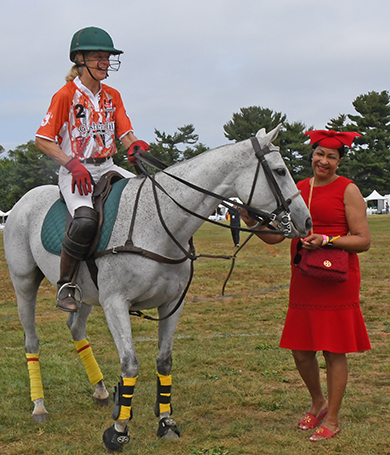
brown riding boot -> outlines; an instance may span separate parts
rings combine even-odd
[[[68,255],[68,254],[63,247],[61,254],[60,273],[60,279],[57,283],[58,289],[56,307],[66,312],[76,312],[78,309],[75,295],[77,291],[80,295],[80,288],[76,285],[72,284],[72,281],[77,273],[80,261]]]

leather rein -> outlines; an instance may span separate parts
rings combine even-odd
[[[223,296],[226,284],[233,270],[236,255],[255,233],[252,229],[244,228],[238,228],[242,231],[251,233],[242,246],[237,250],[233,256],[221,255],[196,255],[192,237],[189,241],[189,246],[188,250],[182,246],[170,231],[163,218],[157,192],[157,188],[166,195],[181,209],[187,213],[208,222],[230,229],[230,226],[209,219],[188,209],[173,198],[156,180],[155,175],[151,175],[144,167],[143,163],[151,166],[183,184],[197,191],[220,200],[222,205],[228,208],[232,205],[226,198],[182,179],[165,171],[167,166],[155,157],[135,147],[134,155],[136,172],[144,177],[137,192],[127,240],[124,245],[97,252],[92,255],[92,260],[110,254],[131,253],[163,263],[170,264],[178,264],[191,260],[190,278],[177,303],[170,313],[161,318],[154,318],[139,311],[129,311],[130,315],[138,316],[149,320],[158,321],[166,319],[176,312],[182,303],[191,283],[193,276],[193,261],[200,257],[232,259],[232,266],[223,287],[222,294]],[[285,199],[265,157],[269,153],[273,152],[267,146],[262,149],[256,137],[252,137],[251,141],[258,161],[249,199],[247,204],[235,202],[236,205],[247,210],[251,217],[258,221],[258,227],[270,228],[267,233],[287,236],[291,231],[291,213],[289,206],[293,198],[300,195],[299,191],[290,198]],[[152,188],[159,219],[165,231],[171,239],[184,255],[180,258],[172,258],[135,246],[132,239],[141,192],[147,178],[152,182]],[[277,203],[277,208],[271,213],[250,207],[260,170],[261,165]],[[282,227],[280,231],[269,224],[273,222]],[[279,221],[278,216],[283,213]]]

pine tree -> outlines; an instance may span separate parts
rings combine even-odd
[[[228,140],[236,141],[236,142],[244,140],[256,135],[256,134],[261,128],[265,128],[267,132],[270,131],[280,124],[286,121],[286,115],[279,112],[275,112],[267,108],[263,108],[259,106],[252,106],[240,109],[240,113],[234,113],[231,121],[227,122],[223,127],[225,136]]]
[[[7,157],[0,160],[0,198],[2,205],[1,209],[4,211],[10,210],[13,206],[26,192],[35,187],[47,184],[57,184],[59,165],[38,149],[32,140],[27,143],[19,146],[14,150],[9,151]]]
[[[390,100],[388,91],[377,92],[371,91],[356,98],[352,103],[358,115],[339,115],[338,119],[333,119],[327,124],[327,128],[339,131],[355,131],[363,135],[355,139],[354,144],[348,152],[343,161],[342,168],[344,175],[354,180],[365,197],[375,189],[382,194],[388,193],[390,189]],[[350,123],[346,122],[348,117]]]
[[[155,128],[156,143],[150,143],[150,153],[161,161],[168,165],[168,166],[185,159],[185,152],[180,150],[178,147],[179,144],[186,144],[193,145],[198,142],[199,136],[195,132],[194,125],[190,124],[177,128],[178,131],[173,134],[167,134],[156,129]],[[187,155],[189,154],[188,147],[187,148]]]
[[[310,163],[308,159],[311,149],[310,145],[305,143],[308,139],[303,135],[307,130],[304,124],[300,122],[288,123],[286,119],[286,115],[280,112],[275,112],[270,109],[257,106],[253,106],[246,108],[241,108],[239,113],[234,113],[232,119],[224,125],[225,135],[229,140],[241,141],[254,136],[262,128],[269,132],[281,123],[283,124],[278,136],[274,141],[274,145],[280,146],[280,151],[291,174],[296,182],[311,175],[312,172]]]
[[[275,141],[275,145],[279,145],[281,153],[288,168],[296,183],[312,175],[312,171],[311,162],[309,158],[311,151],[311,146],[308,142],[308,137],[303,134],[310,130],[302,122],[295,122],[291,124],[287,122],[285,122],[280,132],[278,137]]]

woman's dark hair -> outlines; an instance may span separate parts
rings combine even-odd
[[[320,143],[316,142],[312,144],[312,150],[308,158],[309,158],[310,163],[311,162],[313,158],[313,153],[315,149],[320,145],[318,144]],[[343,146],[337,149],[339,153],[340,158],[342,158],[344,156],[345,152],[345,147],[343,144]]]

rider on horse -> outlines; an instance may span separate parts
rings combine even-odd
[[[106,31],[95,27],[88,27],[80,30],[74,34],[70,47],[70,59],[74,64],[66,78],[67,83],[53,97],[49,108],[36,134],[36,147],[60,164],[58,185],[72,219],[65,235],[61,254],[60,275],[58,282],[57,307],[68,312],[77,312],[76,289],[76,278],[80,262],[86,259],[92,242],[98,227],[98,218],[92,202],[93,187],[105,173],[113,170],[125,177],[134,177],[132,173],[117,166],[113,162],[112,156],[117,152],[115,137],[119,138],[128,151],[129,155],[133,154],[135,146],[146,152],[150,147],[134,135],[131,121],[127,116],[119,91],[101,83],[108,75],[108,71],[117,71],[120,65],[119,56],[123,51],[116,49],[110,36]]]

